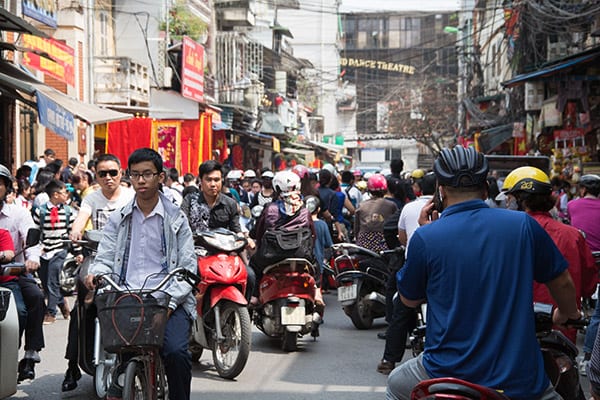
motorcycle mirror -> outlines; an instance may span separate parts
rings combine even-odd
[[[40,229],[36,228],[30,228],[27,233],[25,244],[27,248],[37,245],[39,242],[41,237],[41,233]]]

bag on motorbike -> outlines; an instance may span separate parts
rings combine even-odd
[[[278,229],[266,231],[263,236],[257,252],[254,257],[257,265],[263,268],[281,261],[287,258],[302,258],[307,259],[312,262],[314,259],[314,248],[311,228],[306,227],[289,230]]]

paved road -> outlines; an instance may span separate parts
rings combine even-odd
[[[286,354],[280,350],[279,342],[273,341],[257,330],[253,328],[252,351],[244,371],[234,382],[221,379],[212,365],[211,354],[205,350],[199,364],[193,364],[192,398],[206,400],[233,399],[243,395],[244,400],[279,400],[284,399],[303,400],[328,399],[359,400],[384,399],[386,377],[376,372],[375,367],[382,354],[384,342],[376,338],[376,333],[385,328],[383,320],[377,320],[373,329],[366,331],[357,331],[341,309],[334,294],[324,295],[327,306],[324,325],[321,326],[321,335],[315,343],[310,336],[299,340],[300,348],[298,352]],[[54,324],[45,327],[46,348],[42,353],[42,362],[36,366],[36,380],[19,384],[18,391],[11,399],[27,398],[36,399],[93,399],[92,377],[88,376],[81,378],[78,389],[62,394],[60,388],[66,366],[64,355],[68,322],[59,318]]]
[[[199,363],[193,366],[192,398],[207,400],[230,400],[242,396],[246,400],[322,400],[372,400],[384,398],[386,377],[376,372],[375,368],[382,354],[384,342],[375,338],[377,333],[385,328],[384,321],[378,320],[373,329],[366,331],[357,331],[341,309],[334,294],[324,295],[327,306],[324,324],[321,328],[321,335],[315,343],[309,336],[300,340],[300,348],[298,352],[286,354],[281,351],[278,342],[271,340],[254,328],[251,354],[245,369],[236,381],[227,381],[220,378],[213,367],[210,353],[205,351]],[[83,376],[76,390],[62,394],[60,388],[67,362],[63,359],[68,321],[58,319],[55,324],[45,327],[47,347],[42,354],[43,361],[36,367],[37,378],[32,382],[26,382],[18,386],[19,392],[9,399],[89,399],[94,398],[91,376]],[[589,397],[589,381],[584,377],[582,383],[587,397]],[[582,339],[581,334],[578,341],[581,349]],[[405,358],[412,356],[407,350]]]

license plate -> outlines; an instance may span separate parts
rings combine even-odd
[[[342,286],[338,287],[337,294],[338,292],[338,301],[342,301],[355,300],[357,296],[357,284],[353,284],[349,286]]]
[[[305,314],[305,307],[300,306],[296,307],[290,307],[283,306],[281,309],[281,321],[282,325],[305,325],[306,321]]]

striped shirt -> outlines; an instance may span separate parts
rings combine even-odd
[[[57,251],[66,248],[68,243],[64,241],[68,236],[69,229],[76,216],[74,208],[70,208],[69,217],[67,222],[66,205],[60,204],[55,206],[50,202],[48,202],[36,210],[33,216],[34,224],[38,225],[42,233],[42,240],[41,240],[43,251],[47,257],[51,257]],[[51,220],[51,214],[53,208],[58,208],[58,218],[53,227]],[[73,253],[79,253],[81,250],[81,246],[74,246]],[[43,221],[39,220],[44,213]],[[41,207],[45,208],[43,214]]]

